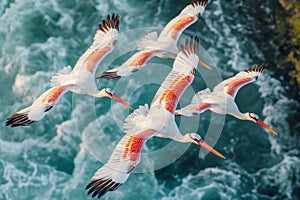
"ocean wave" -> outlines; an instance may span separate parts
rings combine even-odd
[[[241,175],[234,172],[230,170],[230,171],[224,169],[214,168],[207,168],[194,175],[190,174],[183,178],[181,184],[173,189],[164,197],[162,197],[163,200],[180,199],[232,199],[238,196],[238,192],[242,181],[241,179]]]

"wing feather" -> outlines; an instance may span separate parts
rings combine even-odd
[[[94,37],[94,40],[92,44],[80,58],[77,62],[73,70],[74,71],[80,71],[85,66],[86,70],[92,73],[95,73],[98,63],[109,53],[113,50],[118,37],[119,23],[120,17],[117,13],[117,15],[113,14],[112,16],[108,15],[106,19],[102,21],[102,24],[99,24],[99,27]]]
[[[211,93],[211,92],[209,88],[205,88],[207,89],[202,90],[197,93],[196,93],[192,99],[191,104],[198,104],[203,102],[203,100],[208,98]]]
[[[157,41],[158,37],[157,32],[154,31],[147,34],[147,35],[140,39],[140,40],[137,46],[137,50],[144,50],[148,48],[149,49],[151,49],[151,47],[156,46],[155,43]]]
[[[182,45],[178,54],[174,62],[172,71],[169,74],[164,81],[161,86],[158,90],[152,102],[151,107],[159,105],[163,107],[172,113],[174,113],[176,107],[179,99],[185,90],[192,82],[195,74],[199,59],[198,55],[199,51],[199,47],[197,35],[194,39],[192,38],[189,40],[187,39],[184,46]]]
[[[204,11],[208,1],[206,0],[201,0],[197,1],[192,2],[182,10],[180,14],[171,20],[165,27],[161,33],[158,39],[158,41],[162,42],[166,41],[166,38],[170,38],[176,41],[175,43],[177,43],[178,39],[183,31],[189,26],[197,21],[199,17],[203,12]]]
[[[214,107],[214,104],[210,103],[209,103],[201,102],[203,103],[191,104],[190,104],[183,108],[175,111],[175,116],[186,116],[191,117],[189,116],[197,115],[204,112],[210,108]]]
[[[88,191],[88,195],[92,193],[92,198],[98,195],[98,199],[99,198],[109,191],[113,191],[119,187],[127,180],[129,176],[132,171],[140,161],[140,156],[142,148],[146,141],[154,135],[156,131],[152,129],[148,129],[132,135],[127,134],[120,140],[110,158],[108,162],[95,173],[90,182],[86,187]]]
[[[141,106],[132,113],[125,119],[125,123],[123,125],[125,132],[126,133],[130,135],[141,132],[144,128],[148,126],[148,122],[149,118],[148,119],[149,108],[148,104],[143,105],[145,106]]]
[[[60,70],[53,76],[52,77],[50,81],[50,86],[53,87],[59,86],[61,85],[65,85],[67,81],[65,80],[72,80],[71,74],[72,72],[71,66],[67,66],[65,67]]]
[[[34,101],[32,105],[15,113],[6,119],[6,126],[16,127],[17,126],[28,126],[33,124],[42,119],[47,113],[49,111],[52,109],[63,94],[72,89],[73,89],[73,85],[68,85],[64,86],[59,86],[51,88],[42,94],[39,98]]]
[[[143,50],[137,52],[132,56],[124,63],[119,67],[103,72],[101,75],[97,76],[97,78],[111,79],[115,79],[127,76],[129,76],[134,73],[142,69],[150,59],[160,52],[160,50]]]
[[[257,80],[257,79],[262,73],[267,65],[268,64],[264,63],[260,65],[254,65],[253,67],[238,73],[233,77],[227,79],[220,83],[214,88],[214,92],[223,91],[232,96],[235,97],[240,88],[248,84]]]

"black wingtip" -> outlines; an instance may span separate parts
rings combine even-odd
[[[122,184],[123,183],[118,183],[113,181],[110,179],[96,179],[98,180],[93,180],[87,185],[85,189],[88,190],[88,195],[92,194],[92,198],[96,197],[97,195],[97,198],[101,198],[106,192],[115,190],[121,186]]]
[[[194,1],[190,3],[191,5],[195,7],[200,6],[206,7],[205,6],[207,5],[208,1],[209,0],[197,0],[199,1]]]
[[[97,180],[93,180],[92,182],[91,180],[85,188],[87,190],[88,189],[97,182]]]
[[[268,65],[268,63],[264,63],[266,62],[263,63],[258,65],[254,65],[254,66],[248,69],[244,70],[244,71],[249,73],[250,72],[258,72],[262,73],[264,70]]]
[[[99,30],[103,31],[104,32],[105,32],[111,28],[113,28],[119,30],[119,27],[120,15],[116,14],[115,16],[114,12],[110,18],[110,15],[108,15],[106,19],[102,21],[102,24],[99,24]]]
[[[122,77],[118,75],[117,76],[117,72],[106,72],[102,73],[102,74],[97,76],[96,79],[118,79]]]
[[[37,122],[36,121],[30,120],[28,118],[28,114],[26,113],[16,113],[12,115],[8,118],[7,117],[6,124],[4,125],[12,127],[23,126],[28,126],[33,124]]]
[[[269,65],[269,64],[265,62],[259,65],[258,66],[258,70],[261,72],[263,72],[265,68]]]
[[[195,54],[198,55],[199,53],[199,40],[197,36],[193,37],[195,38],[191,37],[190,39],[186,39],[185,44],[186,45],[181,45],[180,50],[187,55],[191,54]]]

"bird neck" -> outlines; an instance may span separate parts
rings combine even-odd
[[[239,112],[232,113],[228,113],[235,117],[241,120],[249,120],[249,116],[248,112],[244,113],[242,113],[238,111]]]
[[[184,143],[193,142],[193,141],[189,135],[189,133],[188,133],[184,135],[179,134],[171,138],[173,139],[173,140]]]
[[[88,94],[97,98],[99,98],[108,97],[107,92],[106,94],[105,89],[103,89],[97,92],[91,92]]]

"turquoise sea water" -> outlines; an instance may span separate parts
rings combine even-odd
[[[134,50],[138,38],[135,34],[161,28],[181,11],[190,1],[155,0],[146,2],[133,0],[129,1],[116,0],[110,1],[90,0],[86,1],[74,0],[1,0],[0,5],[0,83],[1,87],[0,100],[1,104],[0,111],[1,122],[0,133],[0,199],[89,199],[84,188],[94,173],[109,157],[115,145],[123,135],[122,123],[130,111],[106,99],[94,99],[88,96],[67,94],[62,98],[57,106],[40,122],[30,127],[5,128],[5,119],[13,113],[31,104],[33,100],[49,87],[49,80],[58,70],[67,65],[74,66],[77,60],[91,43],[97,26],[108,14],[117,13],[121,14],[120,35],[116,50],[99,65],[98,72],[120,65]],[[192,145],[175,161],[163,168],[145,173],[133,173],[125,184],[115,191],[107,193],[102,199],[204,199],[300,199],[300,166],[298,133],[289,124],[288,118],[299,108],[299,102],[287,98],[285,84],[281,78],[274,76],[275,67],[270,65],[258,81],[242,89],[236,98],[242,112],[250,111],[258,114],[268,124],[280,134],[277,138],[251,122],[246,122],[227,116],[221,135],[214,147],[226,156],[227,160],[222,160],[210,154],[204,158],[199,158],[199,147]],[[259,34],[270,34],[267,27],[260,23],[259,17],[269,14],[271,8],[264,7],[254,0],[252,4],[245,4],[239,1],[231,1],[211,0],[201,18],[184,32],[187,36],[198,35],[202,46],[209,54],[224,79],[240,71],[265,61],[272,63],[270,52],[274,51],[273,47],[266,42],[262,44]],[[160,83],[172,64],[172,60],[154,58],[147,68],[133,76],[119,81],[102,81],[98,87],[114,87],[121,96],[135,107],[145,103],[150,103]],[[187,128],[198,127],[198,133],[204,137],[211,118],[210,112],[206,112],[198,118],[192,118]],[[145,146],[145,152],[162,148],[170,142],[166,139],[154,138]],[[199,73],[191,88],[197,91],[212,83],[204,82]],[[142,156],[142,166],[149,169],[157,165],[150,156]],[[186,94],[182,99],[183,106],[188,103],[192,97]]]

